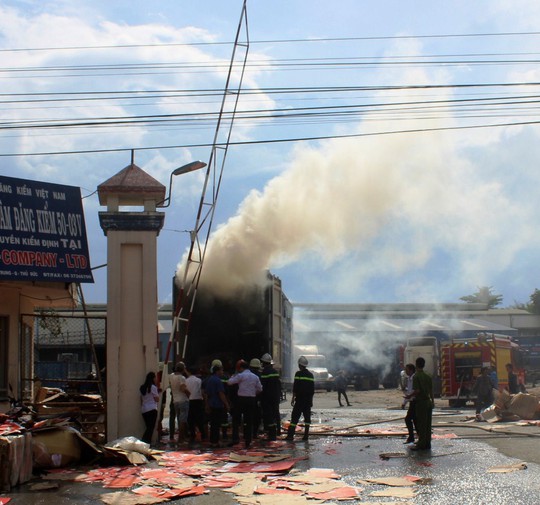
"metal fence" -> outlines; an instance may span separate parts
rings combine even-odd
[[[104,395],[103,385],[99,381],[101,371],[105,366],[106,318],[97,316],[72,316],[49,311],[33,314],[22,314],[21,319],[21,375],[23,399],[29,401],[35,397],[35,385],[37,381],[50,387],[73,389],[94,390]]]

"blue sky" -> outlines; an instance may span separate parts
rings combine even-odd
[[[249,55],[237,120],[233,131],[205,269],[205,278],[227,292],[233,283],[247,283],[266,267],[282,279],[285,292],[293,302],[452,302],[486,284],[504,297],[503,305],[527,301],[539,279],[538,125],[539,39],[540,6],[536,1],[376,2],[248,1]],[[105,238],[99,226],[96,187],[130,163],[130,148],[135,149],[135,163],[167,186],[171,170],[197,158],[208,162],[210,148],[185,146],[211,143],[242,2],[238,0],[189,2],[5,1],[0,5],[1,97],[0,161],[4,175],[82,187],[92,265],[106,263]],[[159,301],[170,302],[172,278],[188,244],[202,189],[202,172],[176,177],[164,229],[158,238]],[[106,301],[106,270],[95,270],[95,285],[84,285],[87,301]],[[128,119],[145,115],[155,121],[104,126],[104,118]],[[190,114],[196,119],[155,123],[157,115]],[[100,123],[93,126],[59,127],[50,120]],[[321,140],[273,143],[269,140],[325,137]],[[34,153],[97,151],[80,154],[38,155]],[[153,146],[179,146],[172,149],[147,149]],[[204,97],[195,90],[210,90]]]

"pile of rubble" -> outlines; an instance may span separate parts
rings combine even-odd
[[[105,408],[101,395],[69,394],[56,388],[42,388],[37,391],[35,402],[31,405],[21,405],[15,406],[5,414],[0,414],[0,491],[9,491],[12,487],[30,480],[34,468],[51,468],[63,466],[100,453],[96,445],[105,442]]]
[[[482,419],[491,423],[502,421],[510,421],[531,420],[540,419],[540,403],[537,396],[526,393],[510,394],[506,391],[499,392],[495,390],[495,397],[493,405],[483,410],[480,414]]]

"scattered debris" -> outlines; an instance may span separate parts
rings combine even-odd
[[[37,390],[33,406],[36,419],[43,418],[60,417],[69,418],[70,422],[75,424],[79,427],[81,434],[96,443],[105,443],[105,406],[101,395],[97,394],[84,394],[76,392],[69,393],[57,388],[41,387]]]
[[[29,489],[32,491],[34,491],[55,490],[59,488],[59,483],[57,482],[43,481],[45,482],[42,482],[31,485]]]
[[[100,496],[101,501],[108,505],[149,505],[154,504],[161,503],[168,500],[168,498],[157,498],[149,496],[144,496],[136,495],[132,493],[123,491],[125,492],[117,492],[104,494]]]
[[[504,465],[492,467],[488,469],[488,473],[509,473],[517,471],[519,471],[527,469],[527,464],[523,462],[519,462],[521,463],[517,463],[509,465]]]
[[[379,454],[379,457],[384,460],[387,460],[391,458],[404,458],[409,456],[409,454],[404,452],[392,452],[390,453],[383,453]]]
[[[425,483],[424,478],[409,476],[403,477],[394,477],[372,478],[359,480],[358,483],[367,484],[377,484],[389,486],[394,487],[409,487],[413,485],[421,483]]]
[[[368,502],[356,502],[355,505],[387,505],[390,503],[395,503],[386,501],[382,502],[376,501],[378,502],[370,501]],[[399,505],[414,505],[414,503],[409,501],[403,502],[405,501],[398,501]]]
[[[388,489],[373,491],[368,495],[378,497],[384,497],[403,498],[407,499],[416,497],[417,491],[412,487],[394,487]]]
[[[480,414],[480,418],[490,423],[505,421],[505,422],[512,421],[517,422],[523,420],[532,420],[540,418],[540,404],[538,398],[534,395],[525,393],[509,394],[507,391],[497,392],[493,405],[483,410]]]

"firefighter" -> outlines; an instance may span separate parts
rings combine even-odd
[[[288,430],[286,440],[293,441],[296,427],[301,415],[303,415],[304,421],[304,431],[303,440],[307,441],[309,437],[309,433],[311,422],[311,408],[313,404],[313,398],[315,390],[315,382],[313,374],[307,369],[308,361],[305,356],[300,356],[298,360],[298,365],[299,369],[295,374],[293,385],[293,394],[291,404],[293,407],[290,424]]]
[[[266,353],[260,359],[263,366],[262,372],[260,377],[263,389],[261,399],[264,429],[267,433],[269,442],[277,440],[278,428],[281,423],[281,419],[279,409],[279,405],[281,397],[281,383],[279,374],[273,366],[273,361],[270,354]]]

